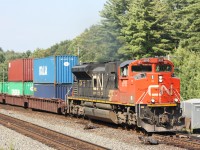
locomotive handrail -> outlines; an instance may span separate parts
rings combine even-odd
[[[140,114],[141,116],[140,111],[140,107],[141,103],[140,102],[143,100],[147,93],[147,91],[143,93],[136,103],[137,103],[138,103],[139,100],[139,108],[138,111],[139,111],[138,114],[139,118],[141,118]],[[137,108],[137,104],[136,104],[136,108]]]
[[[69,100],[68,99],[69,93],[71,90],[73,86],[72,85],[65,95],[65,104],[67,107],[67,111],[69,114]]]

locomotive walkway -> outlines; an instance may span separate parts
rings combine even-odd
[[[56,149],[61,150],[105,150],[106,148],[75,138],[61,133],[38,126],[34,124],[17,119],[0,113],[0,124],[17,132],[36,140],[39,141],[44,144]]]

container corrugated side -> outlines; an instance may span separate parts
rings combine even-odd
[[[13,82],[17,82],[17,81],[21,82],[28,81],[32,81],[33,79],[33,59],[29,58],[27,59],[21,59],[13,60],[8,63],[8,81]]]
[[[33,82],[24,82],[23,85],[23,89],[24,93],[22,94],[27,95],[33,95]]]
[[[70,56],[64,55],[66,56],[56,56],[56,83],[60,84],[63,83],[73,83],[73,75],[71,70],[73,66],[77,65],[78,61],[78,58],[75,56]]]
[[[8,93],[8,82],[0,82],[0,93],[6,93],[4,94]]]
[[[34,65],[33,63],[34,69],[34,77],[33,82],[36,83],[54,83],[55,79],[55,63],[54,56],[50,56],[50,57],[34,59]]]
[[[56,84],[58,85],[52,84],[38,84],[34,83],[34,97],[47,98],[59,98],[64,100],[65,98],[65,96],[70,89],[71,91],[72,84]]]
[[[8,91],[8,83],[6,82],[0,82],[0,93],[7,93]]]
[[[67,94],[71,95],[72,89],[72,84],[57,84],[56,87],[55,91],[56,90],[55,94],[56,92],[56,98],[60,98],[64,100],[65,100],[66,94]]]
[[[0,81],[0,93],[2,93],[3,85],[2,81],[1,83]]]
[[[24,80],[23,78],[24,83],[26,81],[33,81],[33,59],[31,58],[27,59],[23,59],[23,70],[24,68],[23,73],[24,75],[23,76]]]
[[[3,82],[2,85],[2,93],[3,93],[7,94],[8,92],[8,82]]]
[[[23,82],[8,82],[8,94],[13,95],[19,95],[17,96],[22,95],[23,95]]]
[[[34,59],[34,83],[52,83],[56,84],[69,83],[73,83],[73,77],[72,73],[71,68],[78,63],[78,59],[76,56],[72,56],[65,55],[61,56],[52,56],[44,58]]]
[[[200,116],[199,118],[200,110],[200,99],[189,99],[191,100],[182,101],[181,103],[181,107],[183,111],[183,116],[185,116],[187,121],[187,119],[189,119],[191,124],[189,125],[192,132],[193,132],[194,129],[200,129]],[[186,122],[186,128],[188,123],[189,122]]]

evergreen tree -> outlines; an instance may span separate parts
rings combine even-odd
[[[159,56],[168,54],[173,48],[174,47],[173,42],[173,38],[171,37],[168,25],[168,17],[166,4],[164,1],[158,0],[133,0],[129,8],[129,12],[127,13],[125,17],[121,18],[123,25],[123,27],[121,31],[120,40],[124,42],[125,43],[120,49],[119,53],[123,54],[127,60],[136,57],[144,57]]]
[[[178,16],[177,22],[176,24],[177,32],[180,36],[180,46],[183,47],[184,47],[191,51],[200,51],[200,42],[199,44],[200,38],[200,1],[198,0],[188,0],[183,4],[185,4],[182,8],[182,9],[176,11],[176,15]]]
[[[102,23],[105,33],[106,36],[109,41],[109,45],[111,52],[110,54],[115,54],[115,56],[114,56],[116,59],[116,54],[117,54],[119,49],[124,43],[118,39],[118,38],[121,33],[122,26],[121,19],[128,11],[129,3],[130,5],[131,0],[108,0],[105,5],[103,10],[102,10],[100,14],[103,19],[102,18]]]
[[[179,61],[175,60],[176,64],[179,68],[180,72],[179,71],[178,75],[181,79],[181,94],[184,99],[195,98],[196,98],[200,97],[200,42],[199,44],[200,38],[200,1],[198,0],[183,0],[181,1],[177,2],[172,6],[176,6],[174,7],[173,18],[174,34],[179,40],[179,47],[175,54],[173,54],[182,58],[178,60]]]

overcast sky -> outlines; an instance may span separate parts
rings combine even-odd
[[[12,50],[22,52],[29,50],[33,51],[37,48],[47,48],[55,44],[68,39],[72,39],[84,31],[85,29],[90,27],[91,25],[99,23],[101,19],[98,12],[102,10],[106,0],[0,0],[0,47],[4,50]]]

